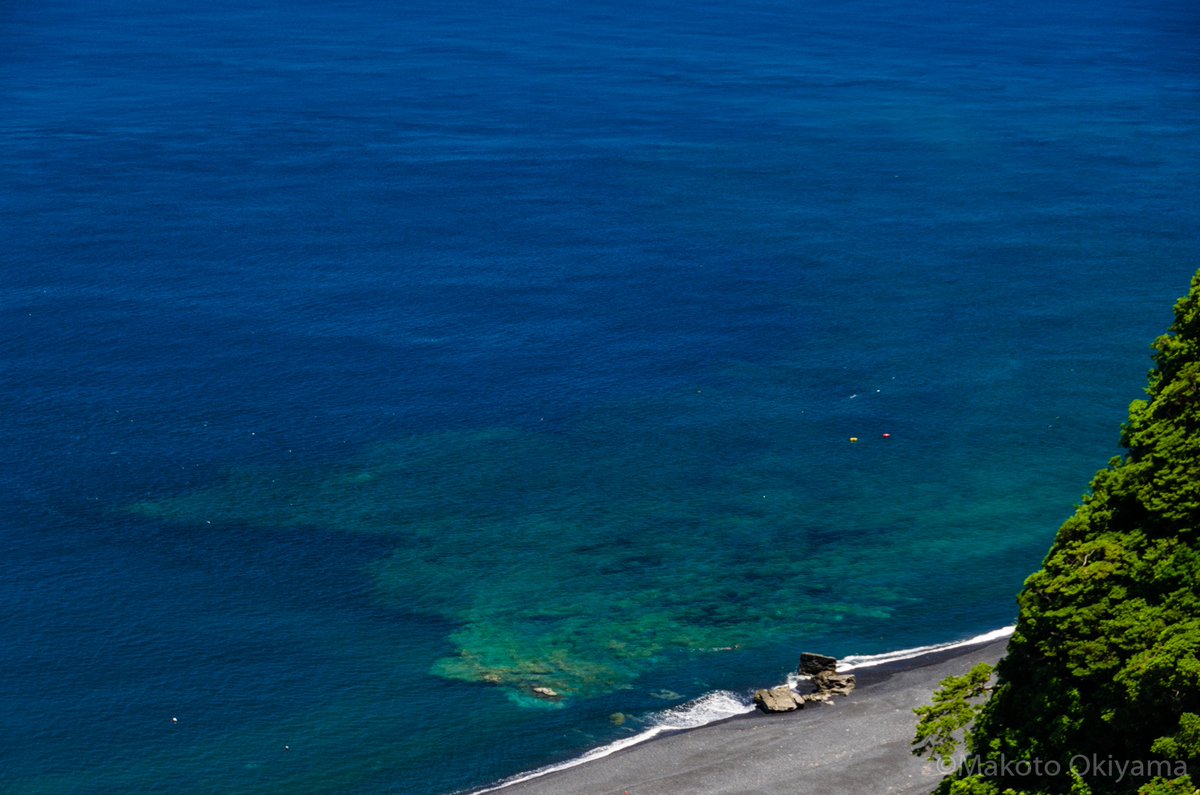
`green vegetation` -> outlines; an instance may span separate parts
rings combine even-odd
[[[994,671],[993,666],[981,662],[963,677],[948,677],[934,694],[932,705],[914,709],[919,718],[913,753],[919,755],[929,754],[947,765],[952,762],[953,754],[959,744],[958,733],[974,722],[982,706],[979,700],[989,689],[988,684]]]
[[[947,757],[954,747],[945,743],[957,724],[979,716],[966,741],[967,758],[937,791],[957,795],[1018,795],[1038,793],[1174,795],[1197,792],[1197,764],[1200,760],[1200,273],[1195,275],[1189,294],[1176,304],[1176,318],[1168,333],[1156,340],[1146,399],[1133,402],[1121,439],[1127,451],[1094,477],[1089,495],[1060,530],[1041,570],[1028,579],[1019,598],[1019,618],[1006,655],[997,668],[998,682],[993,696],[980,709],[966,702],[973,689],[966,683],[948,681],[932,707],[922,708],[918,751]]]

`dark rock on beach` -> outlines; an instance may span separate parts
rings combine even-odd
[[[840,674],[829,670],[819,672],[813,676],[812,681],[819,694],[841,695],[846,696],[856,687],[856,677],[852,674]]]
[[[801,657],[799,670],[801,674],[808,676],[814,691],[807,694],[798,694],[786,685],[755,691],[754,702],[758,709],[767,713],[791,712],[803,708],[806,703],[829,703],[835,695],[847,696],[857,685],[853,674],[840,674],[836,672],[837,658],[804,652]]]
[[[756,692],[754,698],[755,704],[761,711],[769,713],[788,712],[804,707],[804,699],[794,694],[789,686],[784,685],[771,689],[761,689]]]
[[[800,659],[798,673],[802,675],[813,676],[824,671],[835,671],[837,663],[836,658],[824,655],[812,653],[802,653]]]

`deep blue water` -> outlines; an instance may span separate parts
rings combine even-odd
[[[1017,3],[551,3],[58,1],[0,7],[0,375],[0,671],[0,790],[16,793],[445,793],[482,785],[645,729],[660,711],[721,688],[738,694],[782,679],[803,647],[844,655],[956,640],[1011,622],[1015,594],[1096,470],[1116,452],[1118,428],[1150,365],[1148,348],[1200,260],[1200,15],[1189,1]],[[549,685],[567,697],[553,705],[530,694]]]

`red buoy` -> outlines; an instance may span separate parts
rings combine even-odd
[[[881,436],[885,439],[889,439],[891,438],[891,434],[889,433],[885,433]]]

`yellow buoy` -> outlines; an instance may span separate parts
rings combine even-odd
[[[855,443],[858,441],[858,437],[850,437],[850,442]]]

